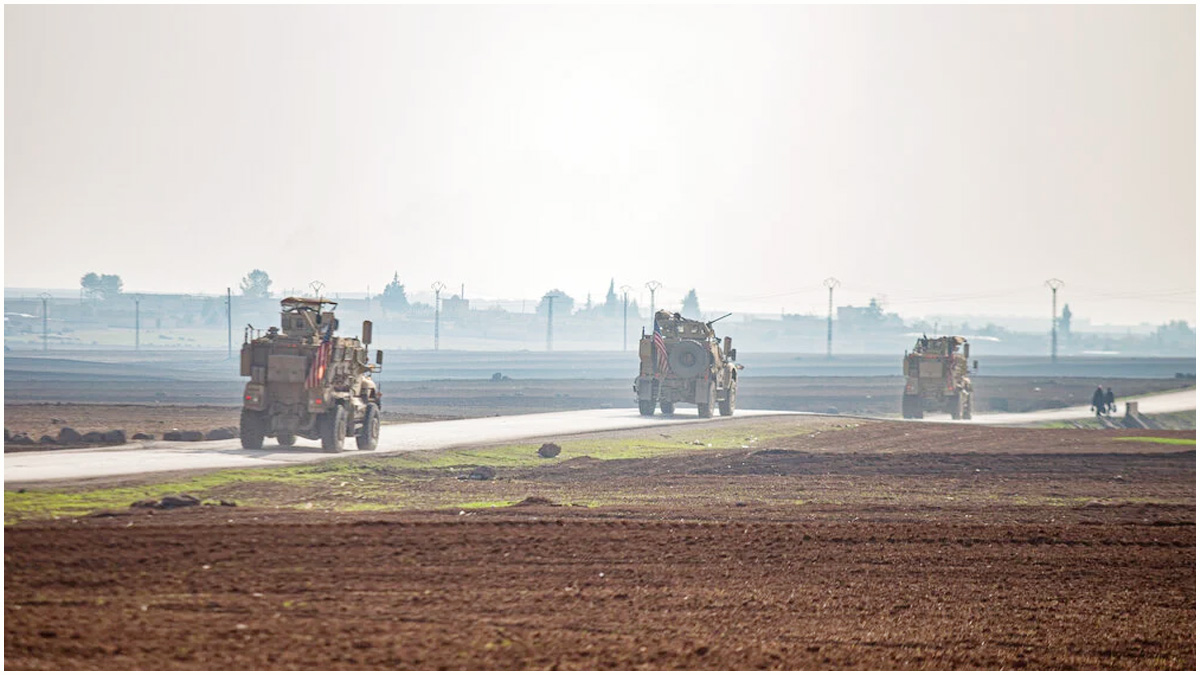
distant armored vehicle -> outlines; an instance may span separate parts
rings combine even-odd
[[[321,298],[288,297],[281,301],[281,327],[270,327],[264,335],[248,325],[241,353],[241,375],[251,377],[244,390],[240,435],[243,449],[261,449],[265,437],[275,437],[281,446],[292,446],[298,437],[321,441],[324,451],[340,453],[346,436],[355,436],[359,450],[373,450],[377,447],[380,425],[381,391],[369,375],[381,369],[382,351],[377,351],[375,365],[368,363],[367,346],[371,342],[372,323],[363,321],[362,339],[333,336],[339,324],[332,311],[337,303]]]
[[[712,418],[714,407],[718,407],[722,416],[731,416],[735,411],[739,365],[735,364],[736,352],[729,337],[719,342],[711,326],[725,316],[709,322],[695,321],[664,311],[658,311],[654,317],[654,332],[641,338],[639,345],[640,371],[634,385],[640,413],[647,416],[653,415],[657,406],[666,414],[672,414],[678,402],[697,404],[699,417]]]
[[[972,419],[973,394],[968,365],[970,348],[966,338],[959,336],[946,336],[936,338],[920,337],[911,353],[906,352],[904,359],[905,389],[902,400],[902,414],[904,418],[922,418],[925,411],[945,411],[950,413],[953,419]]]

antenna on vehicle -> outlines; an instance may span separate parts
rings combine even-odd
[[[705,323],[710,327],[715,323],[719,321],[732,315],[732,313],[728,313],[724,315],[715,319],[709,321]]]

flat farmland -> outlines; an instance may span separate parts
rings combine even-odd
[[[556,438],[562,453],[550,460],[537,457],[538,442],[342,460],[283,470],[225,472],[162,484],[135,481],[6,493],[5,666],[16,669],[287,668],[380,669],[600,668],[705,669],[1193,669],[1195,665],[1195,432],[1102,431],[965,427],[823,418],[735,419],[695,425]],[[171,510],[129,507],[134,499],[181,491],[197,495],[206,505]]]

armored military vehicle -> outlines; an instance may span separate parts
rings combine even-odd
[[[735,411],[739,365],[735,364],[736,352],[729,337],[718,340],[711,325],[724,317],[708,322],[687,319],[660,309],[654,316],[654,332],[650,335],[643,335],[639,344],[640,372],[634,383],[640,414],[652,416],[658,406],[664,414],[673,414],[677,403],[696,404],[701,418],[712,417],[714,408],[719,408],[721,416],[731,416]]]
[[[361,339],[334,336],[339,324],[333,312],[337,303],[321,298],[288,297],[281,301],[281,325],[262,332],[247,325],[241,355],[241,375],[251,377],[244,390],[240,429],[241,445],[247,449],[261,449],[265,437],[275,437],[281,446],[292,446],[298,437],[319,441],[326,452],[341,452],[346,436],[355,436],[359,450],[374,450],[379,442],[381,391],[370,375],[382,369],[382,351],[376,351],[375,365],[368,363],[367,347],[371,341],[372,325],[370,321],[363,322]]]
[[[965,337],[957,336],[947,336],[932,338],[923,336],[917,340],[912,352],[906,352],[903,363],[906,380],[905,389],[902,399],[902,414],[904,418],[923,418],[925,411],[948,411],[953,419],[972,419],[973,393],[968,364],[970,347]]]

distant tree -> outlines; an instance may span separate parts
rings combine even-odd
[[[615,279],[610,279],[610,286],[606,294],[604,306],[604,312],[606,316],[613,317],[620,316],[622,305],[615,291]]]
[[[272,282],[269,276],[265,271],[256,268],[243,277],[240,283],[241,295],[252,298],[268,298],[271,296],[270,287]]]
[[[592,297],[589,291],[587,295],[586,301],[584,309],[586,311],[592,310],[593,306]]]
[[[554,312],[557,317],[565,316],[570,314],[574,304],[574,299],[559,289],[552,289],[543,296],[536,308],[537,315],[546,316],[547,312],[548,301],[545,296],[554,295]]]
[[[1061,317],[1059,324],[1060,329],[1064,337],[1069,337],[1071,330],[1071,323],[1072,313],[1069,308],[1069,304],[1064,304]]]
[[[95,299],[109,299],[114,298],[122,293],[123,283],[119,275],[111,275],[107,274],[99,275],[90,271],[81,278],[81,286],[88,297]]]
[[[399,313],[405,313],[409,311],[411,307],[407,297],[404,285],[398,280],[398,271],[394,275],[393,280],[386,285],[380,297],[380,303],[384,310]]]
[[[682,305],[681,314],[689,318],[696,319],[700,319],[700,310],[697,295],[695,289],[691,289],[682,301]]]
[[[1180,320],[1176,320],[1160,326],[1155,333],[1155,337],[1160,345],[1165,346],[1184,346],[1191,345],[1193,349],[1196,342],[1196,333],[1195,329],[1191,328],[1186,321]]]

